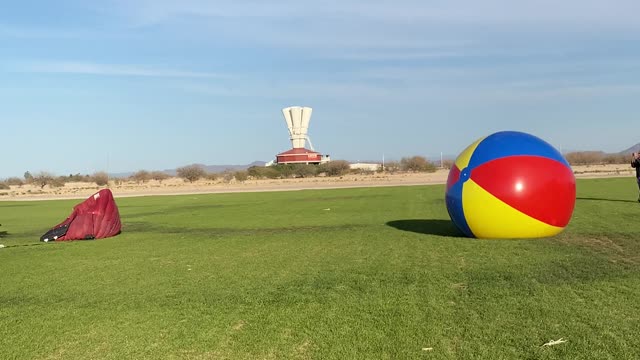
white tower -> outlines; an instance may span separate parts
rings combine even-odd
[[[307,133],[312,112],[312,108],[308,107],[293,106],[282,109],[282,110],[288,129],[293,148],[305,148],[305,142],[308,140],[311,150],[314,150]]]

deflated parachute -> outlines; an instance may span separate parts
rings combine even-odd
[[[121,232],[121,223],[118,209],[110,189],[102,189],[81,203],[75,206],[72,213],[62,222],[51,229],[41,236],[40,240],[45,242],[54,241],[83,240],[106,238],[117,235]]]

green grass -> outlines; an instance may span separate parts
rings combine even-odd
[[[634,179],[579,180],[576,207],[571,224],[557,237],[532,240],[482,240],[462,238],[448,218],[441,185],[254,193],[117,198],[124,229],[120,236],[102,240],[44,244],[37,240],[48,228],[63,220],[78,201],[0,202],[0,261],[0,359],[637,359],[640,353],[640,208]],[[568,342],[544,348],[543,343],[561,338]]]

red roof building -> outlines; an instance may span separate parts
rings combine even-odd
[[[304,148],[294,148],[287,151],[280,153],[276,155],[276,163],[281,164],[317,164],[329,161],[329,155],[321,155],[320,153]]]
[[[283,114],[289,133],[292,146],[290,150],[277,154],[275,163],[280,164],[318,164],[330,161],[329,155],[322,155],[314,150],[307,133],[312,112],[312,108],[308,107],[293,106],[282,109]],[[304,145],[308,142],[312,150],[307,149]]]

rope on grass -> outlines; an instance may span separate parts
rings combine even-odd
[[[552,346],[567,342],[567,341],[562,338],[561,338],[557,340],[551,340],[548,342],[542,345],[542,347],[547,346]]]

